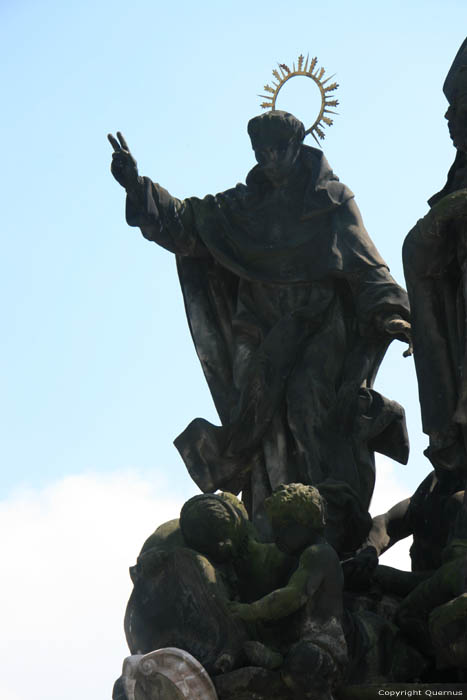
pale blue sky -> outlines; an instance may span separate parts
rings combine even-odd
[[[337,73],[339,113],[322,146],[337,175],[355,192],[367,229],[398,280],[402,284],[401,247],[406,233],[427,210],[426,199],[442,186],[454,154],[443,116],[447,106],[440,87],[467,29],[466,0],[386,2],[236,1],[213,2],[101,1],[0,0],[1,150],[0,186],[2,227],[1,310],[4,340],[0,347],[0,461],[0,527],[3,534],[2,612],[5,670],[0,683],[1,700],[62,700],[65,683],[67,700],[107,697],[126,651],[122,630],[123,609],[131,587],[127,572],[147,534],[163,520],[176,516],[181,501],[197,491],[171,442],[195,415],[217,420],[189,335],[173,257],[125,225],[124,193],[111,176],[107,132],[123,131],[141,170],[179,197],[217,192],[243,180],[254,161],[246,131],[247,119],[260,112],[260,94],[277,62],[293,63],[301,52],[316,55],[328,73]],[[430,468],[422,453],[426,440],[421,431],[413,360],[402,358],[403,345],[394,342],[377,379],[377,388],[406,407],[412,450],[408,468],[380,461],[378,510],[411,493]],[[311,106],[284,94],[283,106],[308,123],[315,117]]]

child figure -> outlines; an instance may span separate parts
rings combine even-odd
[[[283,629],[283,638],[287,639],[283,663],[280,654],[274,654],[258,642],[249,644],[250,661],[261,664],[261,658],[267,659],[268,666],[275,657],[284,681],[298,696],[312,700],[331,700],[333,689],[341,683],[347,663],[347,647],[342,627],[343,607],[343,576],[341,567],[336,551],[324,540],[325,512],[324,501],[316,488],[299,484],[287,484],[279,487],[265,502],[266,511],[271,521],[277,547],[286,554],[300,556],[298,565],[286,585],[251,603],[229,603],[230,610],[246,622],[280,622]]]

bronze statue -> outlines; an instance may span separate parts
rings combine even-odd
[[[467,390],[466,375],[467,361],[466,328],[467,258],[466,235],[467,207],[467,40],[464,40],[442,87],[450,105],[445,116],[448,121],[449,132],[457,152],[445,186],[429,200],[431,210],[416,225],[407,236],[403,249],[404,269],[413,317],[414,356],[417,373],[423,428],[429,439],[429,446],[425,453],[436,469],[466,470],[465,433],[467,425]]]
[[[363,226],[352,192],[335,177],[322,152],[304,145],[304,125],[288,112],[272,111],[250,120],[248,130],[258,164],[248,174],[245,184],[203,199],[193,197],[180,201],[146,177],[140,177],[135,162],[122,135],[108,136],[114,148],[111,173],[127,191],[126,217],[130,225],[139,226],[144,236],[175,253],[191,333],[223,426],[217,427],[197,417],[175,441],[193,479],[204,493],[221,489],[242,493],[249,513],[261,529],[263,500],[281,483],[296,482],[315,484],[332,478],[350,485],[367,510],[374,484],[374,449],[405,462],[408,449],[402,408],[370,390],[385,350],[394,337],[409,341],[410,324],[406,293],[394,281]],[[375,429],[362,436],[357,422],[363,414]]]
[[[187,500],[178,519],[159,527],[147,540],[132,571],[134,586],[124,623],[131,653],[129,665],[150,663],[153,648],[176,646],[197,658],[208,671],[220,700],[259,698],[331,700],[346,685],[465,680],[467,671],[467,505],[465,496],[467,420],[467,248],[464,228],[467,220],[467,39],[458,52],[443,88],[450,104],[446,117],[457,154],[444,189],[430,200],[431,210],[410,232],[404,246],[404,264],[414,321],[414,348],[424,429],[431,441],[426,453],[435,467],[411,496],[372,520],[367,511],[375,482],[375,450],[405,463],[409,452],[403,407],[374,391],[372,382],[392,338],[408,341],[412,353],[408,296],[395,282],[365,230],[351,191],[335,177],[321,151],[303,144],[306,133],[323,137],[335,82],[327,87],[324,72],[302,55],[292,70],[282,63],[273,73],[276,82],[265,86],[268,113],[250,120],[248,130],[257,162],[243,184],[213,196],[178,200],[149,178],[141,177],[123,135],[108,136],[113,147],[112,174],[127,191],[126,218],[147,237],[175,254],[192,337],[221,420],[219,427],[197,417],[175,441],[191,476],[204,493]],[[309,130],[290,113],[275,110],[276,96],[288,78],[305,74],[320,87],[322,102],[318,118]],[[413,534],[411,573],[379,565],[378,557],[395,542]],[[127,692],[132,675],[124,672],[114,688],[114,699],[133,700]],[[241,491],[244,505],[234,496]]]

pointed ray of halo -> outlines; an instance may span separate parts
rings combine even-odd
[[[321,106],[318,115],[312,125],[305,130],[305,135],[311,134],[319,146],[318,136],[321,140],[325,138],[325,134],[323,130],[326,125],[331,126],[334,121],[324,114],[339,114],[328,107],[336,107],[339,103],[337,99],[332,99],[330,94],[339,87],[337,83],[326,84],[335,76],[332,75],[324,79],[325,69],[317,67],[317,59],[316,57],[309,61],[309,54],[305,60],[302,54],[298,58],[297,67],[294,61],[292,70],[284,63],[278,64],[278,69],[273,70],[274,81],[272,81],[272,86],[268,84],[264,86],[264,90],[270,94],[258,95],[268,101],[261,103],[262,109],[270,109],[274,112],[278,95],[282,87],[290,78],[298,76],[305,76],[311,78],[318,87],[320,91],[321,99]]]

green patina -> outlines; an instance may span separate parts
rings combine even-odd
[[[179,519],[173,519],[161,525],[148,537],[144,543],[140,555],[151,549],[155,548],[166,551],[172,551],[185,545],[179,524]]]
[[[461,214],[465,212],[466,203],[467,189],[461,189],[444,197],[435,204],[428,215],[429,217],[434,216],[441,221],[445,221],[450,219],[457,218]]]
[[[187,545],[211,558],[215,562],[227,564],[233,568],[238,586],[240,598],[247,601],[254,600],[282,583],[289,574],[294,562],[291,558],[279,551],[275,544],[267,544],[259,542],[257,532],[249,520],[243,504],[231,493],[225,492],[216,494],[205,494],[193,497],[183,506],[180,521],[184,539]]]
[[[467,570],[467,561],[466,552],[467,540],[453,540],[443,553],[444,564],[429,578],[418,585],[403,601],[400,607],[400,612],[410,616],[428,614],[435,608],[464,593]]]
[[[306,486],[302,484],[284,484],[279,487],[265,502],[266,511],[270,519],[278,524],[287,522],[292,519],[301,525],[308,526],[315,530],[320,531],[324,530],[325,520],[325,506],[324,501],[317,489],[311,486]]]

